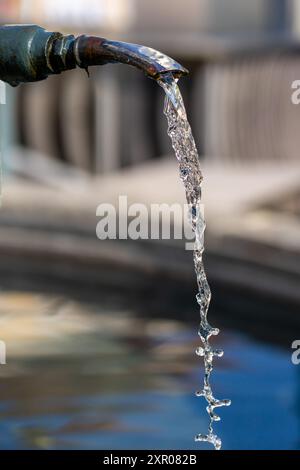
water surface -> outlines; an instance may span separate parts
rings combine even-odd
[[[199,443],[194,443],[193,434],[207,429],[207,414],[192,392],[203,378],[199,363],[193,352],[198,342],[195,325],[185,320],[143,317],[138,312],[122,307],[79,302],[66,297],[16,292],[1,292],[0,297],[0,336],[7,341],[7,365],[0,367],[0,449],[199,449]],[[222,435],[223,449],[299,449],[300,391],[300,366],[293,366],[290,360],[290,351],[258,342],[234,331],[222,328],[222,336],[214,338],[215,346],[226,349],[226,355],[220,363],[213,379],[214,388],[219,395],[231,396],[233,400],[230,417],[215,425]]]

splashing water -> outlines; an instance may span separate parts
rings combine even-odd
[[[198,292],[196,296],[197,302],[200,308],[200,325],[198,333],[204,346],[196,349],[196,354],[204,358],[205,371],[204,376],[204,386],[202,390],[196,392],[196,397],[204,397],[207,402],[207,411],[210,420],[207,435],[200,434],[195,437],[195,441],[207,442],[213,445],[216,450],[221,449],[221,439],[214,433],[213,426],[214,421],[219,421],[220,417],[215,412],[215,408],[229,406],[231,402],[227,399],[223,400],[216,399],[213,394],[210,382],[210,378],[213,368],[213,357],[222,357],[224,351],[212,348],[210,344],[210,337],[219,333],[219,329],[211,327],[207,319],[207,314],[211,298],[211,291],[206,276],[203,263],[204,241],[205,221],[201,211],[201,184],[203,179],[197,150],[190,126],[188,122],[183,100],[176,79],[170,74],[165,74],[157,81],[166,93],[164,112],[167,118],[168,126],[168,131],[176,157],[179,162],[180,178],[184,184],[189,211],[190,224],[195,235],[195,242],[193,256],[198,288]]]

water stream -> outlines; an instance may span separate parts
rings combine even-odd
[[[210,343],[211,336],[219,334],[219,330],[208,323],[207,315],[211,298],[211,293],[203,263],[204,241],[205,221],[201,209],[201,185],[203,177],[201,171],[199,157],[193,136],[191,128],[188,122],[183,99],[176,81],[170,73],[162,76],[159,82],[166,94],[164,111],[168,124],[168,131],[176,157],[179,163],[180,178],[184,185],[189,211],[190,224],[195,235],[195,242],[193,256],[198,288],[196,297],[200,310],[200,324],[198,333],[202,342],[202,346],[197,348],[196,354],[204,358],[204,380],[203,389],[196,392],[196,397],[204,397],[207,403],[207,412],[209,416],[208,434],[199,434],[195,437],[195,441],[207,442],[213,445],[216,450],[221,449],[222,441],[215,433],[213,427],[214,422],[221,419],[215,412],[216,408],[230,405],[230,399],[216,399],[213,394],[210,381],[214,357],[220,357],[224,354],[222,350],[213,348]]]

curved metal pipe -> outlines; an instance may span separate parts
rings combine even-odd
[[[84,68],[93,65],[102,65],[108,63],[122,63],[134,66],[138,68],[151,78],[155,79],[159,78],[162,74],[171,72],[176,77],[187,74],[187,70],[173,59],[158,51],[146,46],[116,41],[108,40],[104,38],[84,35],[76,38],[74,48],[77,65]]]
[[[140,45],[108,40],[104,38],[83,35],[76,38],[72,35],[65,36],[58,32],[49,32],[36,25],[7,25],[0,27],[0,79],[14,86],[26,82],[33,82],[45,79],[50,75],[73,69],[77,66],[86,69],[90,66],[101,65],[108,63],[122,63],[134,66],[140,69],[150,78],[159,79],[163,73],[171,73],[177,78],[188,73],[186,69],[171,58],[156,50]]]

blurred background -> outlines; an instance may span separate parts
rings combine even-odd
[[[99,241],[96,237],[96,207],[103,202],[118,205],[118,195],[126,195],[129,203],[184,203],[184,195],[163,117],[163,92],[154,81],[146,79],[140,72],[122,64],[91,68],[89,78],[84,70],[74,70],[38,83],[6,88],[6,105],[1,105],[2,203],[0,222],[0,338],[7,343],[7,365],[0,367],[0,448],[109,448],[201,448],[193,442],[194,433],[205,432],[207,424],[204,402],[192,396],[202,380],[202,364],[192,354],[197,344],[198,311],[194,298],[196,288],[191,254],[179,240],[121,240]],[[292,342],[300,337],[300,216],[300,106],[291,102],[293,80],[300,80],[300,4],[298,0],[150,0],[0,0],[0,23],[35,23],[52,31],[93,34],[150,46],[167,53],[188,68],[191,74],[179,81],[200,155],[204,175],[203,194],[207,224],[205,262],[213,293],[210,322],[223,329],[216,343],[225,349],[225,357],[216,364],[214,383],[217,396],[233,398],[231,407],[221,411],[223,420],[216,426],[226,449],[295,449],[300,447],[300,366],[291,364]]]

